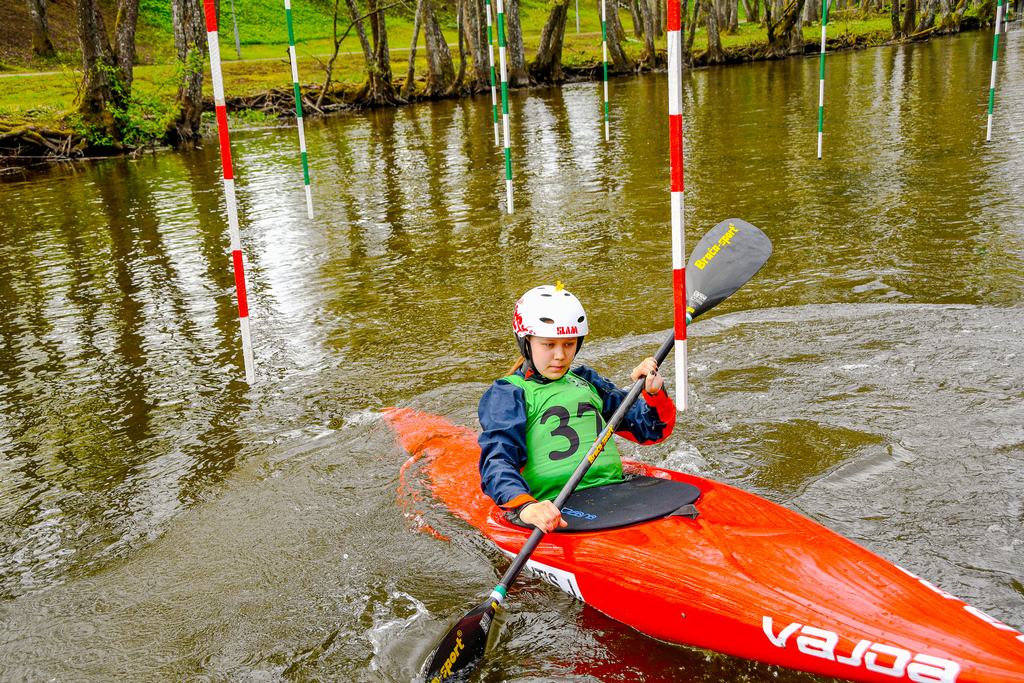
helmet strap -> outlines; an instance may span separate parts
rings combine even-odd
[[[527,336],[521,337],[516,336],[516,342],[524,361],[522,368],[524,375],[528,376],[531,370],[536,372],[532,362],[532,358],[531,345],[529,341],[530,337],[528,334]]]
[[[531,373],[538,374],[536,369],[532,361],[532,356],[531,345],[529,341],[530,335],[521,338],[517,336],[516,341],[518,347],[524,359],[522,369],[524,376],[529,377]],[[584,342],[584,336],[578,336],[573,360],[577,359]]]

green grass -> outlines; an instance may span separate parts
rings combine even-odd
[[[230,0],[222,0],[219,36],[227,96],[252,95],[274,87],[288,87],[291,81],[287,52],[287,32],[283,2],[263,0],[235,0],[242,46],[242,62],[235,57],[233,30],[230,21]],[[44,121],[59,118],[59,112],[72,109],[81,73],[69,67],[48,63],[42,70],[51,71],[59,69],[61,73],[0,79],[0,118],[18,117]],[[140,95],[173,98],[176,91],[173,39],[169,6],[164,0],[140,0],[139,49],[145,62],[136,66],[134,86]],[[296,3],[293,9],[300,79],[303,84],[323,83],[324,67],[333,50],[331,18],[325,0],[316,0],[312,3]],[[580,38],[575,37],[575,20],[571,10],[566,35],[566,55],[579,48],[596,60],[600,55],[600,24],[596,9],[587,1],[581,8],[581,31],[596,34]],[[408,63],[408,51],[413,29],[411,17],[395,8],[388,16],[388,32],[394,74],[404,76]],[[360,83],[363,79],[363,59],[357,35],[352,30],[341,46],[341,52],[335,64],[334,79],[343,83]],[[527,53],[534,51],[547,13],[544,3],[532,0],[523,3],[522,12]],[[450,44],[457,44],[457,35],[453,18],[443,15],[443,29]],[[417,56],[417,73],[422,74],[426,65],[422,31]],[[211,95],[208,65],[205,92]],[[348,27],[348,21],[339,21],[339,32]]]
[[[231,15],[231,0],[221,0],[220,44],[227,97],[253,95],[275,88],[290,88],[291,76],[287,53],[287,32],[283,0],[234,0],[240,36],[242,60],[236,58]],[[29,65],[29,70],[58,71],[53,74],[0,77],[0,119],[26,119],[43,125],[60,126],[65,112],[72,111],[81,77],[75,60],[65,59],[63,64],[51,61]],[[151,110],[158,102],[171,107],[178,83],[169,4],[166,0],[141,0],[138,39],[140,61],[135,70],[135,95]],[[306,0],[293,4],[293,16],[300,81],[305,85],[323,83],[325,65],[333,49],[331,37],[333,0]],[[596,3],[586,0],[580,2],[580,34],[576,33],[575,3],[571,0],[563,50],[563,64],[580,68],[599,63],[601,56],[600,20]],[[387,20],[393,74],[403,78],[407,69],[414,0],[398,0],[403,3],[388,11]],[[334,81],[355,86],[364,80],[364,64],[358,37],[352,30],[343,43],[334,70]],[[548,11],[546,0],[524,0],[520,6],[527,59],[533,58]],[[863,20],[834,17],[830,23],[830,35],[846,32],[869,34],[890,29],[888,16],[878,16]],[[726,50],[765,41],[765,30],[755,24],[744,23],[735,34],[722,34],[721,39]],[[628,38],[622,47],[635,59],[643,45],[632,38],[632,23],[628,10],[619,13]],[[457,43],[454,15],[441,13],[442,27],[450,46]],[[426,68],[422,32],[417,53],[417,75],[422,76]],[[694,44],[695,51],[705,50],[707,42],[704,30],[698,27]],[[805,26],[805,38],[813,41],[821,32],[817,25]],[[211,95],[208,63],[204,87],[207,95]],[[339,32],[348,27],[348,20],[339,18]],[[655,43],[664,51],[664,37]],[[452,47],[453,59],[457,59],[457,49]]]

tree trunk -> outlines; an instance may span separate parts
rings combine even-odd
[[[417,48],[417,44],[420,31],[424,4],[428,1],[426,0],[419,0],[414,18],[414,29],[409,52],[409,59],[407,72],[405,82],[401,91],[401,95],[403,99],[408,99],[413,91],[415,76],[415,63]]]
[[[639,7],[639,3],[643,0],[628,0],[634,36],[638,40],[644,37],[643,20]]]
[[[429,96],[434,96],[446,92],[451,86],[455,77],[455,73],[450,51],[441,30],[430,0],[424,0],[423,8],[423,18],[428,69],[425,92]]]
[[[967,0],[958,0],[957,4],[951,15],[951,30],[959,33],[962,19],[968,7],[968,3]]]
[[[608,0],[608,17],[607,21],[609,30],[615,30],[616,34],[616,41],[620,44],[628,39],[619,15],[620,7],[619,0]]]
[[[172,0],[171,5],[174,38],[178,61],[182,74],[176,99],[178,114],[176,118],[170,125],[165,137],[172,144],[179,146],[190,144],[199,139],[202,108],[203,67],[207,44],[203,12],[199,0]]]
[[[747,22],[756,21],[755,12],[756,0],[755,0],[753,6],[749,0],[742,0],[745,18]]]
[[[890,16],[892,32],[892,38],[897,39],[903,37],[900,19],[900,4],[899,0],[891,0],[890,11]]]
[[[698,0],[703,3],[708,39],[708,48],[706,58],[706,63],[711,64],[716,64],[724,61],[724,55],[721,43],[719,29],[719,18],[718,13],[711,0]]]
[[[923,0],[921,17],[917,26],[913,28],[913,33],[919,33],[933,28],[935,23],[935,17],[937,4],[937,0]]]
[[[727,0],[728,14],[728,18],[726,24],[726,31],[730,34],[737,34],[739,22],[738,18],[739,10],[739,0]]]
[[[27,6],[33,22],[32,46],[34,54],[39,57],[49,57],[54,55],[55,51],[49,35],[47,16],[47,0],[27,0]]]
[[[79,110],[86,124],[106,132],[113,144],[121,142],[127,123],[127,111],[130,100],[135,50],[135,33],[138,11],[138,0],[119,0],[115,29],[115,45],[111,47],[105,24],[96,0],[76,0],[75,7],[77,29],[82,50],[83,72],[83,85],[80,93]]]
[[[764,4],[769,53],[774,56],[781,56],[785,54],[791,54],[794,46],[798,45],[801,52],[803,48],[802,28],[794,29],[798,27],[804,0],[792,0],[783,8],[781,4],[776,5],[770,0],[765,0]],[[777,14],[778,18],[773,20],[773,16]]]
[[[360,40],[366,66],[367,81],[357,98],[364,104],[371,105],[395,104],[399,101],[392,84],[386,33],[382,11],[378,9],[376,0],[368,0],[368,9],[374,41],[372,48],[367,36],[365,28],[354,0],[345,0],[347,5],[352,23],[355,27]]]
[[[902,22],[902,32],[904,35],[908,35],[913,32],[916,25],[916,20],[917,0],[906,0]]]
[[[525,54],[519,12],[519,0],[505,0],[504,4],[506,23],[506,44],[508,75],[508,81],[512,87],[529,86],[530,78],[525,60]]]
[[[385,8],[378,6],[378,0],[367,0],[368,10],[371,14],[370,19],[374,42],[375,59],[380,71],[380,81],[385,91],[389,93],[392,99],[395,93],[393,88],[389,47],[386,27]]]
[[[656,66],[656,54],[654,41],[655,29],[653,15],[648,0],[637,0],[637,5],[642,18],[644,30],[644,47],[639,59],[640,63],[652,67]]]
[[[466,23],[466,35],[470,45],[470,52],[473,56],[474,78],[470,87],[473,92],[485,90],[489,83],[489,76],[485,12],[483,0],[465,0],[468,7],[463,19]]]
[[[803,54],[805,43],[803,35],[803,6],[806,0],[800,0],[795,10],[793,22],[788,31],[788,44],[787,53],[790,55],[796,55]]]
[[[531,69],[531,74],[536,82],[557,83],[565,79],[562,71],[561,58],[565,28],[568,12],[569,0],[555,0],[541,34],[539,47]]]
[[[346,4],[348,8],[351,22],[353,26],[355,26],[362,50],[368,76],[370,72],[376,69],[374,61],[373,51],[366,35],[365,28],[354,0],[346,0]]]
[[[136,53],[135,37],[137,24],[139,5],[139,0],[119,0],[115,24],[115,55],[121,78],[125,88],[126,97],[130,97],[133,80],[133,69]]]
[[[689,63],[693,64],[692,52],[696,29],[701,8],[701,0],[694,0],[693,15],[689,27],[689,31],[684,51],[684,56]]]
[[[620,41],[624,31],[618,16],[616,0],[596,0],[598,14],[600,18],[602,1],[606,2],[606,27],[608,51],[611,61],[611,70],[615,72],[627,72],[633,70],[634,66],[622,47]]]
[[[466,63],[465,34],[464,20],[466,0],[455,0],[457,9],[456,14],[456,23],[458,30],[459,69],[449,90],[449,94],[457,90],[462,84],[465,75]]]
[[[83,73],[83,83],[80,92],[78,109],[85,123],[105,133],[114,145],[121,139],[123,122],[113,115],[113,110],[124,112],[127,108],[127,99],[123,85],[119,81],[116,60],[110,45],[104,21],[95,0],[76,0],[76,21],[82,55]]]
[[[667,19],[665,5],[665,0],[650,0],[651,4],[652,17],[654,21],[654,34],[656,39],[663,37],[665,32],[664,25]]]
[[[952,29],[952,9],[949,0],[939,0],[939,22],[937,30],[941,33],[949,33]]]

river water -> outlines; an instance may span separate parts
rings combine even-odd
[[[587,305],[593,328],[581,360],[621,383],[671,326],[665,74],[612,81],[612,141],[603,140],[597,83],[512,93],[516,214],[504,215],[500,149],[494,147],[487,97],[307,121],[317,219],[306,219],[295,133],[290,127],[233,131],[258,383],[244,384],[215,140],[200,150],[62,166],[0,181],[0,680],[205,681],[409,680],[435,639],[493,584],[507,561],[444,510],[427,508],[428,522],[450,540],[422,533],[397,489],[404,453],[378,415],[384,406],[407,405],[473,426],[477,399],[513,358],[509,307],[527,287],[561,278]],[[1024,31],[1009,32],[1000,66],[993,143],[984,143],[991,35],[982,31],[923,44],[828,56],[824,160],[815,159],[818,58],[695,71],[685,77],[687,245],[720,220],[737,215],[763,228],[776,245],[772,260],[750,284],[690,329],[691,408],[669,441],[646,449],[622,446],[625,455],[727,481],[806,514],[1020,629],[1024,617]],[[476,678],[482,681],[811,681],[813,677],[653,641],[529,577],[513,590],[499,645]]]

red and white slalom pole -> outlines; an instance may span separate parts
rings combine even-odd
[[[218,32],[215,0],[204,0],[204,11],[206,23],[212,80],[223,172],[223,179],[239,315],[245,375],[246,381],[251,385],[255,378],[243,259],[241,248],[238,216],[234,185],[229,133],[224,94],[219,47]]]
[[[684,177],[682,103],[682,64],[681,11],[680,0],[667,0],[667,35],[668,61],[670,178],[674,307],[675,351],[675,369],[678,411],[685,411],[687,406],[686,295],[685,268]]]

